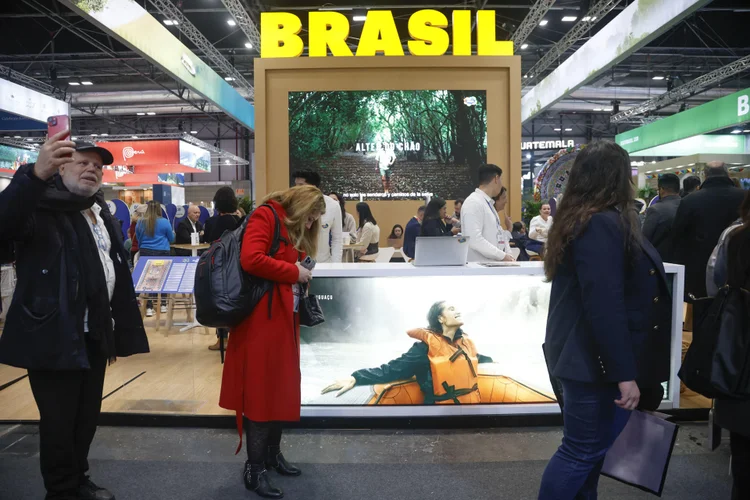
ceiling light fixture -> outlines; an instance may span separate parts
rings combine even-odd
[[[82,85],[78,82],[71,81],[70,83],[69,81],[69,85],[74,86],[78,86]]]
[[[570,132],[574,129],[570,128],[565,128],[566,133],[567,132]]]
[[[245,48],[250,49],[254,48],[253,47],[253,46],[250,42],[246,42],[245,44]]]
[[[189,132],[192,134],[197,134],[198,132],[194,130]]]
[[[105,137],[109,135],[108,133],[104,133],[100,134],[100,136]]]
[[[90,134],[91,137],[98,137],[98,134],[94,133]]]
[[[561,131],[561,128],[554,128],[554,131]]]
[[[564,16],[561,20],[564,22],[573,22],[577,20],[577,16]]]
[[[529,153],[527,153],[526,156],[527,159],[531,159],[532,155]]]
[[[603,108],[594,108],[593,111],[598,112],[604,111],[603,110]]]
[[[157,114],[154,112],[147,112],[147,115],[152,116]]]
[[[730,132],[732,134],[738,134],[742,133],[742,130],[740,129],[735,129]]]
[[[226,159],[228,160],[225,160],[225,164],[228,165],[230,164],[230,160]]]
[[[233,27],[236,26],[237,23],[236,22],[234,19],[228,19],[227,22],[228,25]]]
[[[138,139],[138,136],[134,135],[130,137],[133,139]]]
[[[226,76],[224,79],[229,82],[236,80],[233,78],[234,77]]]
[[[165,19],[163,22],[165,25],[170,26],[174,25],[174,21],[169,19]]]
[[[93,82],[89,81],[82,81],[81,84],[85,86],[88,86],[93,85]]]
[[[356,22],[362,22],[366,21],[367,17],[368,16],[362,15],[356,15],[354,16],[353,16],[352,20]]]
[[[652,80],[660,81],[665,79],[665,77],[663,76],[655,76],[651,78],[653,79]]]
[[[612,110],[612,108],[604,108],[603,111],[607,112],[611,112]]]
[[[521,45],[521,49],[523,50],[528,48],[528,44],[525,44],[525,43]]]
[[[548,24],[548,20],[541,20],[539,24],[541,26],[546,26]]]
[[[144,112],[138,112],[137,115],[140,116],[144,116],[147,114]]]
[[[584,22],[588,22],[592,20],[593,19],[589,16],[586,16],[582,18],[583,23]]]
[[[20,139],[23,137],[21,136],[14,136],[14,139]]]

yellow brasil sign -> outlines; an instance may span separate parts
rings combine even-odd
[[[404,51],[392,12],[371,10],[367,14],[355,55],[347,44],[350,28],[349,19],[341,13],[332,11],[310,12],[308,19],[309,57],[326,57],[329,49],[333,56],[343,57],[384,55],[389,56],[404,56]],[[291,13],[263,12],[261,16],[261,58],[290,58],[302,56],[305,44],[299,34],[303,28],[301,18]],[[451,42],[448,30],[448,19],[441,11],[426,9],[411,14],[408,23],[409,36],[408,49],[412,56],[440,56],[446,53]],[[477,56],[513,56],[513,41],[496,41],[495,10],[481,10],[476,12],[477,46]],[[452,53],[457,56],[472,56],[472,10],[453,11],[451,27],[453,48]]]

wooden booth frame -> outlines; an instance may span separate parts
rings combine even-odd
[[[521,61],[519,56],[474,56],[462,57],[452,56],[424,57],[407,56],[403,57],[331,57],[311,58],[255,59],[255,199],[261,199],[269,193],[289,188],[289,124],[288,93],[298,91],[432,90],[482,90],[486,92],[487,104],[487,161],[503,168],[503,184],[508,187],[509,216],[515,221],[521,220],[522,177],[521,83]],[[399,203],[405,213],[403,223],[411,216],[419,201],[369,200],[375,213],[386,204]]]

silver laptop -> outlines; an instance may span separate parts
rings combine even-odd
[[[413,262],[414,266],[462,266],[466,265],[467,261],[469,246],[468,242],[469,238],[461,236],[459,237],[416,237],[415,258]]]

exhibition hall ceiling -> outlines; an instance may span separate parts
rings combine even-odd
[[[170,76],[55,0],[22,0],[0,3],[0,28],[4,34],[0,59],[0,64],[64,91],[71,100],[77,125],[83,130],[106,126],[116,133],[125,125],[145,130],[167,132],[200,123],[207,134],[219,136],[235,127],[233,120],[213,110],[201,111],[195,107],[197,97],[169,93],[179,87]],[[642,116],[612,125],[609,118],[613,108],[627,109],[750,54],[745,28],[750,24],[750,6],[746,0],[715,0],[618,64],[596,80],[569,95],[549,111],[524,124],[524,136],[556,136],[569,127],[582,137],[610,136],[643,123]],[[238,0],[248,17],[258,24],[260,12],[277,11],[294,13],[303,20],[302,38],[306,38],[307,12],[332,9],[348,17],[351,25],[349,43],[355,48],[367,10],[392,10],[404,46],[409,39],[408,18],[419,9],[438,9],[449,16],[452,10],[480,8],[496,12],[497,39],[511,39],[532,10],[536,0],[482,0],[458,2],[420,0],[316,3],[303,0]],[[225,6],[228,0],[165,0],[173,3],[216,50],[252,84],[254,59],[260,53]],[[522,72],[527,72],[602,0],[557,0],[516,51],[522,58]],[[746,71],[719,82],[706,91],[656,111],[653,116],[674,114],[682,107],[691,107],[750,86],[750,72]],[[621,0],[604,17],[589,20],[590,28],[539,76],[549,73],[633,1]],[[136,0],[161,22],[171,22],[157,0]],[[173,24],[167,28],[197,55],[203,56],[200,46]],[[205,62],[224,78],[221,67],[204,57]]]

